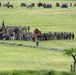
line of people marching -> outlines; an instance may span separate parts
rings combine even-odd
[[[14,26],[16,27],[9,26],[5,26],[7,27],[3,26],[1,27],[0,28],[0,40],[30,40],[34,42],[37,38],[41,41],[44,40],[56,40],[69,39],[74,39],[75,35],[74,36],[74,32],[55,32],[41,33],[42,32],[38,29],[35,29],[33,33],[28,30],[30,30],[30,26],[26,27],[26,26],[23,27],[19,26],[21,27]]]
[[[43,33],[42,35],[41,30],[40,32],[37,28],[34,32],[37,36],[39,39],[40,40],[55,40],[68,39],[74,39],[75,35],[74,36],[74,32],[53,32]]]
[[[75,7],[76,6],[76,2],[72,3],[72,1],[69,5],[69,3],[62,3],[56,2],[55,6],[58,7],[64,8],[68,8],[68,6],[73,7],[71,6]],[[53,6],[53,4],[49,3],[38,2],[37,5],[39,7],[48,8],[52,8]],[[7,3],[3,2],[0,2],[0,7],[3,7],[1,6],[9,8],[11,7],[12,8],[15,6],[10,2],[5,2]],[[22,2],[21,4],[20,2],[20,7],[25,7],[30,8],[28,7],[32,8],[36,5],[35,4],[34,2],[30,4],[28,4],[24,2]]]

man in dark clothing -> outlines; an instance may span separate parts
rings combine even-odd
[[[36,38],[36,46],[39,46],[39,40],[40,39]]]
[[[27,27],[29,33],[30,30],[30,26]]]
[[[72,7],[72,3],[70,3],[70,7]]]
[[[73,40],[75,36],[73,32],[71,35]]]
[[[0,3],[0,8],[1,6],[1,1]]]

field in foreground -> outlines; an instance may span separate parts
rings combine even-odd
[[[0,45],[1,46],[0,49],[0,70],[29,70],[27,69],[32,70],[40,70],[45,69],[49,70],[52,69],[57,70],[70,71],[70,65],[71,65],[73,61],[71,57],[64,56],[63,53],[64,52],[55,51],[45,50],[34,48],[36,49],[32,48],[20,47],[16,46],[6,45]]]

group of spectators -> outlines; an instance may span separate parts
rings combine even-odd
[[[74,39],[75,35],[74,36],[74,32],[53,32],[43,33],[42,34],[40,30],[36,28],[33,32],[34,33],[30,32],[30,26],[26,27],[26,26],[23,27],[19,26],[21,27],[13,26],[15,27],[9,26],[5,26],[7,27],[3,26],[1,27],[0,28],[0,40],[30,40],[34,42],[36,39],[41,40],[55,40],[68,39]]]
[[[39,40],[60,40],[65,39],[63,40],[68,39],[74,39],[75,35],[74,36],[74,32],[50,32],[48,33],[44,33],[40,35],[38,35]]]
[[[28,39],[28,36],[29,34],[27,34],[27,27],[24,26],[24,27],[22,27],[20,26],[20,27],[17,27],[15,26],[15,27],[12,27],[12,26],[7,26],[7,27],[5,27],[4,26],[0,28],[0,39],[2,39],[2,40],[25,40],[25,37],[26,37],[26,39]],[[24,37],[24,36],[26,36]]]

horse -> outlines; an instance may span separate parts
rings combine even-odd
[[[10,7],[13,8],[13,4],[12,4],[9,2],[8,1],[5,5],[5,7],[10,8]]]
[[[40,2],[36,5],[39,7],[42,7],[43,5],[44,4]]]
[[[9,7],[13,8],[13,4],[9,4],[11,5],[6,5],[7,8],[11,8]]]
[[[21,3],[20,6],[22,7],[26,7],[28,5],[25,3]]]
[[[56,7],[60,7],[60,5],[57,1],[56,6]]]
[[[33,7],[32,3],[31,5],[27,5],[27,8],[33,8]]]
[[[31,3],[31,4],[34,8],[35,4],[35,3]]]
[[[74,8],[76,5],[76,1],[73,5]]]
[[[62,3],[61,8],[68,8],[68,4],[63,4]]]
[[[44,3],[43,6],[45,8],[52,8],[52,4],[48,4]]]

